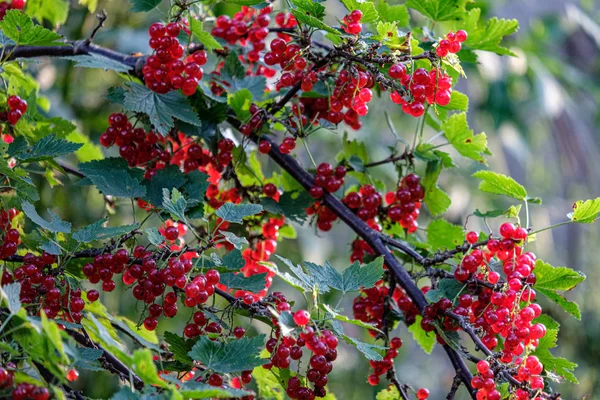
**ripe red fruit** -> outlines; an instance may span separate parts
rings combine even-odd
[[[397,337],[395,337],[390,340],[390,347],[393,349],[397,349],[401,348],[402,344],[402,342],[401,338]]]
[[[258,149],[260,153],[265,154],[269,153],[271,149],[271,145],[269,141],[264,140],[260,142],[259,141]]]
[[[458,30],[455,34],[455,39],[456,41],[461,43],[466,41],[468,36],[466,31],[462,30]]]
[[[176,240],[179,236],[179,232],[176,226],[170,226],[165,229],[164,234],[165,238],[169,240]]]
[[[515,227],[512,223],[506,222],[500,226],[499,232],[501,236],[508,239],[512,238],[515,232]]]
[[[246,331],[243,327],[237,326],[239,327],[235,327],[233,331],[234,336],[239,339],[245,335]]]
[[[486,360],[482,360],[477,363],[477,370],[480,374],[484,374],[488,371],[490,370],[490,366],[488,362]]]
[[[429,396],[429,390],[425,388],[420,388],[417,392],[417,398],[420,400],[427,399]]]
[[[72,382],[78,379],[79,375],[78,371],[75,369],[70,369],[67,373],[67,381],[68,379],[71,383]]]
[[[377,375],[370,375],[368,378],[368,383],[373,386],[375,386],[379,384],[380,380],[379,376]]]
[[[308,311],[304,310],[299,310],[294,313],[294,314],[293,318],[295,323],[300,326],[304,326],[308,324],[310,321],[310,314]]]
[[[476,232],[470,231],[472,232],[468,232],[466,236],[466,239],[469,244],[474,244],[478,241],[479,237],[479,236]]]

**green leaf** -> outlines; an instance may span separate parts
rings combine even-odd
[[[360,2],[357,0],[342,0],[342,2],[350,12],[359,9],[363,14],[363,16],[360,23],[373,23],[379,21],[379,16],[377,11],[373,2],[367,1]]]
[[[258,158],[256,151],[247,154],[242,146],[239,146],[233,149],[233,157],[235,161],[234,166],[235,171],[240,182],[244,186],[262,186],[265,178],[261,168],[261,163]]]
[[[460,226],[452,224],[443,219],[437,219],[439,220],[432,221],[427,228],[427,243],[435,250],[452,249],[464,243],[465,237],[464,229]]]
[[[472,175],[472,176],[483,180],[478,187],[481,191],[495,194],[504,195],[524,201],[527,197],[527,193],[524,187],[508,176],[490,171],[481,170]]]
[[[473,214],[474,215],[480,218],[496,218],[506,214],[507,212],[508,211],[502,210],[493,210],[485,212],[482,212],[478,209],[477,208]]]
[[[432,289],[428,291],[425,297],[431,303],[435,303],[443,298],[446,298],[451,300],[455,298],[461,291],[465,286],[465,284],[459,282],[454,279],[443,279],[438,282],[436,289]]]
[[[97,5],[98,0],[79,0],[79,4],[87,6],[89,11],[91,12],[95,12]]]
[[[352,319],[338,313],[334,310],[327,304],[321,304],[322,308],[329,313],[331,317],[339,321],[361,327],[370,330],[381,332],[376,326],[356,319]]]
[[[174,189],[180,189],[186,182],[186,177],[176,165],[169,165],[168,167],[158,170],[151,180],[144,180],[144,184],[147,192],[145,199],[153,205],[161,208],[163,204],[163,190],[166,189],[170,192]]]
[[[203,335],[188,354],[193,359],[201,362],[206,368],[219,373],[227,373],[240,372],[246,370],[251,370],[255,367],[263,364],[264,360],[258,357],[264,344],[265,335],[260,335],[251,338],[245,337],[235,340],[214,342]]]
[[[81,147],[74,153],[79,161],[80,162],[88,162],[94,160],[98,160],[104,158],[104,156],[100,147],[100,146],[92,142],[89,137],[82,134],[76,131],[73,131],[65,137],[70,141],[76,143],[80,143]]]
[[[226,58],[222,69],[221,70],[222,77],[227,80],[231,80],[236,79],[241,80],[246,76],[246,72],[244,67],[238,57],[237,53],[231,51]]]
[[[57,138],[55,135],[49,135],[44,137],[35,144],[31,146],[25,147],[13,154],[20,161],[28,163],[31,162],[35,162],[60,156],[72,153],[78,150],[82,145],[78,143],[73,143],[66,140]]]
[[[222,273],[220,279],[220,283],[226,286],[231,289],[239,289],[249,291],[254,293],[258,293],[265,289],[267,273],[258,274],[247,277],[240,273]]]
[[[64,56],[58,58],[69,60],[75,62],[75,66],[81,68],[103,69],[104,71],[112,70],[119,73],[127,73],[131,71],[132,67],[113,59],[92,53],[93,54],[87,54],[72,56]]]
[[[236,249],[223,256],[222,260],[222,265],[226,267],[230,270],[234,270],[238,271],[245,266],[246,262],[242,255],[242,252]]]
[[[187,202],[178,189],[173,188],[171,192],[165,188],[163,190],[163,200],[162,205],[165,211],[169,212],[172,218],[176,221],[186,221],[185,211],[187,210]]]
[[[139,224],[135,224],[113,227],[105,227],[104,224],[109,220],[105,218],[100,220],[81,229],[74,233],[72,237],[79,242],[89,243],[98,240],[104,240],[118,236],[124,235],[138,228]]]
[[[547,329],[546,335],[540,339],[537,349],[531,354],[538,357],[539,361],[544,365],[544,369],[547,375],[557,375],[573,383],[578,384],[578,380],[572,372],[578,365],[563,358],[555,357],[548,349],[556,347],[557,343],[558,329]]]
[[[462,155],[482,163],[487,164],[484,155],[492,154],[487,147],[487,136],[483,133],[474,135],[467,122],[466,114],[465,112],[453,115],[443,122],[441,128],[444,132],[445,136],[455,149]]]
[[[373,344],[363,342],[348,336],[344,334],[341,335],[345,342],[354,346],[369,360],[377,361],[381,361],[383,358],[379,351],[386,350],[386,347],[381,346]]]
[[[47,29],[40,25],[35,25],[30,17],[19,10],[8,10],[0,24],[0,28],[6,37],[20,45],[39,46],[48,46],[65,45],[57,40],[63,38],[58,34]]]
[[[424,201],[433,217],[444,213],[451,205],[451,200],[447,194],[437,185],[437,181],[444,166],[440,159],[427,162],[426,174],[422,182],[425,192]]]
[[[577,201],[573,206],[573,213],[569,214],[569,218],[574,222],[583,223],[591,223],[595,222],[598,217],[600,213],[600,196],[599,198],[582,201]]]
[[[233,245],[235,249],[240,250],[242,249],[244,245],[249,245],[249,244],[248,240],[244,237],[239,237],[233,233],[228,231],[220,231],[220,233],[224,236],[227,241]]]
[[[47,211],[50,215],[50,221],[47,221],[40,216],[37,212],[34,206],[30,203],[26,201],[22,201],[22,209],[25,215],[33,222],[40,227],[53,233],[59,233],[57,232],[68,233],[71,231],[71,223],[67,222],[61,220],[59,216],[54,213],[50,210]]]
[[[303,264],[309,276],[313,278],[318,286],[320,292],[325,291],[329,288],[338,290],[344,293],[360,290],[362,288],[369,288],[373,287],[383,274],[383,258],[379,257],[370,263],[362,265],[356,260],[351,266],[344,270],[341,274],[330,265],[327,261],[324,266],[317,265],[309,262],[304,262]]]
[[[179,336],[171,332],[167,331],[164,334],[164,340],[169,346],[168,350],[173,353],[175,360],[179,361],[185,364],[192,364],[193,362],[192,358],[187,354],[192,350],[195,340],[191,339],[186,339]]]
[[[103,194],[121,198],[136,198],[143,197],[146,193],[146,189],[134,175],[137,171],[131,170],[123,159],[119,158],[110,158],[102,160],[96,160],[78,165],[80,170]]]
[[[103,350],[99,349],[83,347],[75,347],[76,353],[75,362],[73,366],[78,369],[83,369],[93,371],[104,371],[98,360],[103,354]]]
[[[325,15],[325,7],[318,2],[310,0],[291,0],[291,3],[295,6],[318,19],[322,20]]]
[[[226,221],[234,223],[242,224],[244,218],[257,214],[263,211],[263,206],[256,204],[240,204],[226,203],[218,209],[215,213],[217,216]]]
[[[190,29],[193,36],[197,38],[199,42],[203,44],[206,49],[211,50],[220,50],[223,48],[210,33],[203,30],[203,22],[194,18],[189,18],[188,20],[190,23]]]
[[[228,103],[233,110],[241,121],[245,121],[249,119],[251,115],[249,110],[252,103],[252,93],[247,89],[242,89],[233,94],[229,94],[228,99]]]
[[[285,396],[283,387],[277,378],[277,377],[273,371],[259,367],[254,369],[252,373],[252,376],[258,387],[258,398],[262,400],[284,400]]]
[[[163,0],[129,0],[133,5],[133,6],[130,11],[137,12],[147,12],[152,10],[158,6],[161,2]]]
[[[407,7],[412,8],[420,12],[424,16],[436,22],[452,20],[457,20],[463,18],[466,12],[465,7],[467,0],[409,0],[405,3]]]
[[[20,310],[21,306],[20,296],[21,288],[21,282],[15,282],[1,286],[0,287],[0,292],[7,302],[7,307],[10,313],[14,315]]]
[[[61,335],[61,331],[55,321],[49,320],[43,311],[40,316],[41,316],[41,326],[45,336],[48,340],[53,346],[60,356],[63,361],[67,360]]]
[[[307,15],[307,13],[299,9],[292,9],[291,12],[299,23],[304,24],[317,29],[326,31],[333,34],[339,35],[340,32],[330,27],[318,19],[311,15]]]
[[[209,184],[208,180],[209,176],[206,174],[199,171],[193,171],[184,176],[188,179],[182,189],[188,194],[188,198],[191,202],[195,202],[202,203],[204,199]]]
[[[518,30],[518,21],[515,19],[499,19],[495,17],[488,20],[484,27],[479,25],[481,13],[480,8],[473,8],[466,14],[463,23],[457,24],[457,28],[466,30],[468,33],[468,38],[464,44],[471,49],[478,50],[482,50],[494,52],[501,55],[509,55],[516,56],[510,50],[499,45],[504,36],[510,35],[514,33]]]
[[[152,353],[149,349],[137,349],[133,354],[133,361],[132,370],[147,384],[156,385],[160,387],[168,387],[168,384],[164,380],[159,377],[158,372],[154,363]]]
[[[314,201],[306,191],[296,192],[290,192],[286,191],[280,196],[279,203],[270,198],[261,199],[261,203],[265,210],[271,213],[285,216],[287,220],[289,220],[301,224],[306,220],[306,208],[310,206]]]
[[[398,390],[395,385],[391,384],[390,384],[387,389],[385,389],[379,392],[376,396],[376,400],[396,400],[400,398],[401,398],[400,394]]]
[[[264,2],[264,0],[226,0],[227,3],[238,4],[238,5],[247,6],[251,6],[260,4]]]
[[[414,339],[426,354],[431,354],[436,342],[436,335],[433,333],[429,334],[422,329],[421,324],[422,316],[416,315],[416,320],[408,329],[412,334]]]
[[[162,235],[160,233],[156,227],[152,227],[145,230],[146,235],[150,243],[156,246],[158,246],[162,245],[165,241],[165,237]]]
[[[202,125],[196,113],[191,106],[187,97],[186,97],[178,91],[172,91],[166,94],[159,94],[140,84],[131,83],[126,91],[123,105],[127,110],[146,114],[157,131],[164,136],[174,127],[174,118],[195,126]]]
[[[468,96],[456,90],[453,90],[451,96],[451,101],[445,106],[440,107],[446,110],[453,110],[466,111],[468,110],[469,102]]]
[[[178,390],[179,393],[186,398],[197,399],[204,399],[225,398],[229,399],[234,398],[239,398],[254,394],[250,391],[241,389],[235,389],[227,386],[217,387],[211,386],[205,383],[195,381],[191,380],[184,383],[181,386]]]
[[[386,0],[378,0],[375,6],[381,20],[385,22],[389,22],[396,23],[398,26],[403,27],[409,25],[410,17],[407,7],[404,5],[392,5],[388,4]]]
[[[70,4],[70,0],[28,0],[26,9],[25,10],[28,15],[40,21],[46,20],[49,21],[51,25],[55,26],[64,24],[66,21],[68,16]]]
[[[301,267],[295,265],[289,260],[275,254],[275,256],[287,265],[294,274],[296,276],[293,276],[289,273],[280,271],[274,263],[262,263],[261,265],[266,266],[269,270],[273,272],[287,283],[296,289],[301,292],[312,291],[315,284],[315,279],[305,274]]]
[[[541,260],[537,260],[535,267],[536,282],[533,287],[538,292],[544,295],[556,303],[567,312],[578,319],[582,318],[577,303],[567,301],[558,291],[567,291],[572,289],[586,279],[585,275],[578,271],[565,267],[554,267],[546,263]]]

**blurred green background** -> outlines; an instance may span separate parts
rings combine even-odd
[[[544,198],[541,206],[531,206],[532,226],[539,229],[564,220],[576,200],[600,196],[600,112],[600,11],[595,1],[522,0],[518,1],[477,1],[473,5],[481,8],[487,17],[517,18],[521,31],[507,39],[507,45],[518,57],[501,57],[488,53],[478,53],[478,64],[464,64],[468,79],[462,79],[456,88],[470,96],[469,121],[475,132],[485,131],[493,155],[488,164],[492,170],[510,175],[526,187],[530,195]],[[565,357],[579,364],[576,373],[581,385],[557,384],[553,386],[565,399],[600,398],[600,312],[600,302],[598,256],[599,231],[597,225],[566,226],[540,234],[530,248],[541,258],[555,265],[565,265],[585,273],[588,279],[567,297],[579,303],[582,311],[582,323],[541,299],[542,305],[562,326],[555,355]],[[115,73],[73,68],[70,63],[44,60],[31,66],[42,86],[42,93],[53,101],[50,114],[76,121],[80,132],[90,137],[96,144],[100,134],[106,127],[106,118],[113,109],[104,98],[107,89],[122,81]],[[439,346],[429,357],[412,341],[410,333],[401,327],[397,332],[405,342],[396,363],[399,379],[415,387],[430,388],[432,399],[444,399],[453,379],[453,369]],[[96,42],[125,53],[148,52],[146,29],[150,23],[165,16],[157,12],[150,15],[128,13],[129,2],[100,0],[99,9],[105,8],[109,16],[106,25],[97,36]],[[480,193],[470,175],[483,166],[456,157],[460,168],[443,172],[439,185],[450,194],[453,204],[445,216],[461,226],[475,209],[483,211],[508,207],[509,202]],[[349,245],[353,238],[342,224],[327,234],[316,235],[313,227],[297,227],[299,239],[281,244],[277,252],[287,258],[321,263],[328,259],[336,267],[348,266]],[[42,188],[42,201],[77,227],[95,221],[106,214],[102,198],[96,191],[73,186],[67,177],[60,176],[63,186]],[[396,142],[383,118],[383,110],[388,110],[398,131],[410,142],[417,120],[406,116],[385,97],[375,100],[361,130],[349,134],[368,141],[373,161],[389,156],[388,146]],[[368,363],[355,349],[343,347],[330,380],[330,387],[340,400],[371,399],[380,388],[372,388],[366,382]],[[117,380],[106,373],[83,372],[76,385],[89,397],[106,397],[116,390]],[[95,18],[80,6],[73,4],[69,19],[59,32],[71,39],[85,38],[95,25]],[[322,134],[311,148],[317,162],[327,161],[339,148],[344,126],[338,135]],[[102,299],[112,312],[136,319],[136,307],[131,296],[116,291]],[[342,7],[333,0],[326,3],[332,21],[344,13]],[[124,203],[115,216],[125,222],[131,219],[131,207]],[[379,167],[375,173],[393,180],[393,168]],[[485,228],[476,218],[469,218],[468,230],[481,230]],[[187,315],[172,324],[168,330],[180,332]],[[341,304],[351,313],[351,295]],[[306,154],[300,149],[296,155],[307,162]],[[351,335],[358,336],[365,332],[348,329]],[[491,220],[492,227],[497,229],[501,220]],[[438,33],[447,32],[450,27],[441,25]],[[425,226],[428,220],[424,215],[419,222]],[[466,398],[464,391],[456,398]],[[428,131],[426,139],[436,133]],[[278,282],[273,290],[282,288]]]

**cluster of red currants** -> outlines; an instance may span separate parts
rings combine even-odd
[[[375,326],[376,328],[381,329],[383,325],[384,308],[385,300],[389,292],[389,288],[382,279],[372,288],[361,290],[359,295],[353,300],[353,313],[355,318],[364,322]],[[411,325],[416,321],[416,317],[419,313],[419,311],[412,301],[401,288],[395,288],[391,299],[396,302],[398,309],[403,312],[405,321],[407,326]],[[373,329],[368,332],[372,337],[377,337],[379,333]]]
[[[306,212],[308,216],[316,215],[316,224],[318,229],[324,232],[330,231],[333,227],[333,223],[339,218],[330,208],[318,201],[306,209]]]
[[[185,54],[185,48],[179,43],[178,36],[181,31],[181,26],[174,21],[166,25],[159,23],[155,23],[151,25],[148,31],[150,37],[149,44],[154,51],[153,55],[149,56],[142,70],[147,87],[156,92],[164,94],[174,90],[181,89],[184,95],[190,96],[196,92],[198,81],[202,79],[203,73],[201,66],[206,64],[207,58],[206,52],[198,51],[182,60]]]
[[[8,111],[0,112],[0,121],[5,121],[12,125],[16,125],[28,109],[28,105],[26,101],[18,96],[12,95],[7,98]],[[5,3],[0,3],[0,4],[7,4]]]
[[[196,311],[193,315],[192,322],[188,323],[184,328],[183,334],[188,338],[192,338],[200,336],[205,333],[218,334],[222,333],[223,329],[221,325],[217,322],[213,321],[209,322],[202,310]]]
[[[114,113],[109,116],[109,127],[100,135],[100,144],[104,147],[108,148],[114,145],[118,146],[120,156],[131,166],[139,166],[147,169],[147,177],[151,177],[155,174],[157,169],[163,169],[170,160],[171,156],[169,152],[160,148],[159,143],[164,143],[165,139],[161,136],[153,131],[146,132],[143,128],[134,128],[132,123],[128,119],[126,115],[122,113]]]
[[[388,71],[390,78],[396,79],[400,79],[402,85],[408,89],[412,96],[412,101],[408,102],[396,91],[391,92],[390,97],[393,102],[402,105],[402,110],[407,114],[416,117],[423,115],[425,111],[425,101],[430,104],[434,103],[441,106],[445,106],[450,103],[452,91],[452,78],[440,69],[434,68],[429,72],[423,68],[416,69],[413,74],[407,74],[406,67],[402,64],[393,64]]]
[[[50,397],[50,393],[48,389],[44,387],[37,386],[33,384],[29,383],[19,383],[13,391],[12,394],[12,400],[48,400]]]
[[[16,370],[16,366],[13,362],[9,362],[4,366],[0,366],[0,389],[8,388],[13,386],[14,382],[14,371]]]
[[[444,39],[440,40],[440,41],[436,49],[436,54],[440,57],[444,57],[448,55],[448,53],[458,53],[461,49],[463,41],[464,43],[467,39],[467,32],[463,30],[459,30],[455,33],[449,32]]]
[[[347,33],[353,35],[357,35],[361,33],[362,29],[362,25],[360,22],[363,16],[363,14],[360,10],[356,9],[351,12],[350,14],[345,16],[342,21],[342,29]]]
[[[4,19],[5,16],[7,11],[14,9],[19,10],[23,10],[26,5],[27,0],[12,0],[11,2],[5,1],[1,2],[0,5],[0,21]]]
[[[7,258],[16,254],[18,245],[20,240],[20,234],[18,230],[12,227],[12,221],[19,212],[17,209],[13,208],[9,210],[0,210],[0,232],[3,236],[2,240],[2,244],[0,247],[0,260]]]
[[[276,38],[271,41],[269,46],[270,50],[264,56],[265,65],[272,66],[279,64],[282,70],[287,71],[303,71],[307,66],[307,60],[302,56],[301,47],[296,44],[287,44],[285,39]],[[283,74],[277,87],[278,92],[282,88],[293,84],[293,76],[288,72]]]
[[[323,162],[317,167],[316,174],[314,181],[314,186],[308,191],[312,198],[318,199],[322,197],[325,192],[334,193],[343,185],[346,172],[346,168],[342,165],[336,166],[335,171],[331,164]]]
[[[188,233],[188,228],[186,224],[175,222],[171,219],[167,219],[163,225],[159,228],[159,232],[166,240],[166,242],[172,252],[181,251],[185,245],[185,240],[184,236]]]
[[[420,183],[420,179],[416,174],[412,173],[403,178],[396,192],[388,192],[385,197],[386,202],[390,205],[387,210],[387,217],[394,223],[398,223],[410,233],[414,233],[418,227],[417,221],[424,196],[424,188]]]
[[[389,348],[387,352],[382,361],[378,361],[370,360],[370,365],[374,372],[368,377],[368,383],[373,386],[379,385],[380,380],[380,376],[386,374],[393,366],[393,359],[398,356],[398,351],[402,345],[402,341],[399,337],[395,337],[390,340],[389,344]]]
[[[219,140],[218,145],[218,149],[217,160],[221,165],[225,166],[230,164],[233,158],[232,151],[235,146],[234,142],[230,139],[225,138]]]

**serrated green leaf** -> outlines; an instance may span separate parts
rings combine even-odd
[[[92,161],[78,165],[79,169],[99,191],[106,195],[122,198],[136,198],[143,197],[146,193],[146,189],[134,175],[137,171],[131,170],[123,159],[111,158]]]
[[[123,105],[127,110],[146,114],[157,131],[164,136],[175,126],[173,118],[195,126],[200,126],[201,124],[197,114],[193,109],[189,102],[188,98],[178,91],[172,91],[166,94],[161,94],[154,92],[148,88],[139,84],[131,83],[125,93]]]
[[[435,303],[443,298],[453,300],[462,290],[466,285],[453,279],[443,279],[438,282],[437,287],[428,291],[425,297],[431,303]]]
[[[480,8],[473,8],[466,14],[463,22],[459,24],[461,29],[467,30],[468,34],[467,40],[464,44],[471,49],[489,51],[502,55],[516,55],[506,48],[499,45],[504,37],[513,34],[518,30],[519,25],[517,19],[499,19],[495,17],[488,20],[484,27],[479,24],[480,20],[481,12]]]
[[[167,331],[164,334],[164,338],[165,342],[169,345],[169,351],[173,353],[173,355],[176,360],[185,364],[192,364],[193,362],[192,358],[187,354],[192,350],[195,340],[187,339],[181,337],[171,332]]]
[[[266,400],[284,400],[284,390],[282,385],[273,371],[260,367],[253,369],[252,376],[258,387],[258,398]]]
[[[465,16],[466,12],[465,5],[466,7],[467,0],[409,0],[405,3],[407,7],[417,10],[423,15],[436,22],[461,19]]]
[[[315,17],[311,15],[307,15],[306,13],[299,9],[292,9],[291,12],[299,23],[304,24],[317,29],[326,31],[333,34],[339,35],[340,32],[330,27]]]
[[[222,219],[226,221],[239,224],[243,223],[243,218],[249,217],[259,213],[263,211],[263,206],[256,204],[240,204],[226,203],[214,212],[215,214]]]
[[[145,195],[145,199],[154,206],[162,207],[163,197],[163,189],[167,189],[170,193],[174,189],[180,189],[186,182],[186,177],[176,165],[169,165],[168,167],[158,170],[151,180],[144,180],[144,185],[146,188],[147,194]]]
[[[474,215],[480,218],[496,218],[506,214],[507,212],[503,210],[493,210],[485,212],[482,212],[478,209],[477,208],[473,214]]]
[[[381,361],[383,358],[379,352],[386,350],[386,347],[381,346],[373,344],[367,343],[361,341],[343,334],[341,336],[345,342],[354,346],[369,360],[377,361]]]
[[[425,194],[424,201],[433,217],[437,216],[445,212],[451,204],[451,200],[447,194],[437,186],[437,181],[444,165],[440,159],[429,161],[427,164],[426,173],[422,183],[424,188]]]
[[[73,366],[78,369],[83,369],[93,371],[102,371],[103,369],[98,360],[103,354],[103,350],[99,349],[83,347],[75,347],[76,355],[75,362]]]
[[[270,198],[261,199],[261,203],[265,209],[267,211],[274,214],[283,215],[289,220],[301,224],[306,220],[306,209],[314,201],[307,191],[297,192],[290,192],[286,191],[280,196],[279,203]]]
[[[436,337],[434,333],[429,334],[422,329],[421,324],[422,316],[418,315],[417,314],[415,322],[407,329],[412,333],[414,339],[424,352],[430,355],[436,343]]]
[[[532,354],[538,357],[539,361],[544,365],[544,370],[548,373],[556,374],[573,383],[578,384],[578,380],[572,372],[578,365],[563,358],[555,357],[548,349],[556,347],[557,343],[558,329],[547,329],[546,334],[539,342],[538,347]]]
[[[396,24],[401,27],[407,26],[409,25],[410,17],[407,7],[403,4],[399,5],[392,5],[388,4],[386,0],[378,0],[375,6],[381,20],[385,22],[391,22]]]
[[[165,237],[161,234],[160,233],[156,227],[152,227],[145,230],[146,235],[150,243],[156,246],[158,246],[162,245],[165,241]]]
[[[21,288],[21,282],[15,282],[1,286],[0,287],[0,292],[7,302],[7,307],[10,313],[14,315],[20,310],[21,306],[20,296]]]
[[[239,289],[252,292],[254,293],[258,293],[265,289],[266,284],[266,280],[267,274],[265,273],[253,275],[249,277],[245,277],[243,274],[237,273],[222,273],[220,279],[220,283],[227,287],[231,289]]]
[[[381,332],[376,326],[356,319],[352,319],[338,313],[332,308],[326,304],[321,304],[322,308],[329,313],[331,317],[339,321],[361,327],[370,330]]]
[[[132,12],[147,12],[152,10],[158,6],[161,2],[163,0],[128,0],[132,3],[133,7],[131,9]]]
[[[188,198],[191,202],[195,202],[200,203],[204,201],[205,194],[208,187],[210,183],[208,181],[209,176],[206,174],[199,171],[194,171],[185,175],[186,179],[186,182],[182,189],[186,192]]]
[[[524,187],[508,176],[490,171],[481,170],[472,175],[472,176],[483,180],[482,181],[479,186],[480,191],[496,194],[509,196],[524,201],[527,197],[527,193]]]
[[[265,335],[260,335],[251,338],[247,337],[230,341],[222,341],[214,342],[203,335],[188,354],[193,359],[201,362],[208,369],[221,373],[227,373],[240,372],[246,370],[251,370],[255,367],[263,364],[264,360],[258,357],[264,344]]]
[[[318,2],[310,0],[291,0],[291,3],[295,6],[310,14],[319,19],[322,19],[325,15],[325,7]]]
[[[222,265],[226,267],[231,270],[235,270],[238,271],[245,266],[246,262],[242,255],[242,252],[236,249],[235,249],[223,256],[222,260]]]
[[[153,361],[153,357],[152,352],[148,349],[136,349],[133,354],[133,359],[132,370],[147,384],[156,385],[160,387],[168,387],[168,384],[164,380],[159,377],[157,369]]]
[[[25,163],[40,161],[72,153],[78,150],[82,145],[78,143],[73,143],[63,139],[58,138],[53,134],[44,137],[34,145],[23,147],[17,150],[13,149],[12,155],[19,160]],[[8,151],[11,151],[10,146]]]
[[[70,0],[28,0],[26,9],[25,10],[28,15],[40,21],[46,20],[50,22],[50,24],[54,26],[64,24],[66,21],[68,16],[70,4]]]
[[[220,231],[220,233],[224,236],[227,241],[233,245],[235,249],[240,250],[242,249],[244,245],[249,245],[249,244],[248,240],[244,237],[239,237],[233,233],[228,231]]]
[[[162,205],[164,210],[170,213],[172,218],[176,221],[185,221],[186,219],[185,213],[187,209],[187,202],[178,189],[174,188],[170,191],[163,187],[163,200]]]
[[[584,223],[591,223],[595,222],[598,217],[600,213],[600,196],[599,198],[582,201],[577,201],[573,206],[573,213],[570,214],[569,217],[573,222]]]
[[[487,136],[483,133],[474,135],[467,122],[466,113],[454,114],[442,123],[441,128],[444,132],[445,136],[453,147],[462,155],[482,163],[487,164],[484,155],[491,154],[487,147]]]
[[[72,237],[79,242],[89,243],[98,240],[104,240],[118,236],[124,235],[138,228],[139,224],[135,224],[113,227],[105,227],[104,224],[109,220],[105,218],[100,220],[81,229],[74,233]]]
[[[465,235],[463,228],[460,226],[452,224],[443,219],[437,219],[439,220],[432,221],[427,228],[427,242],[433,249],[437,250],[452,249],[464,243]]]
[[[295,265],[289,260],[275,254],[275,256],[291,269],[295,276],[293,276],[287,272],[280,271],[274,263],[260,263],[263,265],[282,279],[287,283],[296,289],[301,292],[312,291],[316,281],[311,277],[305,274],[301,267]]]
[[[341,291],[344,293],[361,290],[361,287],[370,288],[380,279],[383,273],[383,258],[379,257],[371,263],[363,265],[356,261],[341,273],[336,270],[327,262],[322,266],[308,262],[304,262],[303,265],[309,275],[314,279],[314,283],[318,286],[319,292],[324,292],[329,291],[329,288]]]
[[[373,2],[369,1],[364,1],[360,2],[357,0],[342,0],[342,2],[350,12],[356,10],[360,10],[363,14],[361,19],[361,23],[373,23],[378,21],[379,17],[378,13]]]
[[[249,119],[251,115],[249,110],[252,103],[252,93],[247,89],[242,89],[233,94],[229,94],[228,99],[228,103],[233,110],[241,121],[245,121]]]
[[[98,145],[94,143],[86,136],[76,131],[73,131],[67,135],[66,139],[72,142],[81,144],[81,146],[75,153],[78,160],[83,163],[104,158],[102,150]]]
[[[223,47],[219,43],[210,33],[203,30],[203,22],[194,18],[189,19],[190,29],[193,36],[197,38],[199,42],[203,44],[206,49],[211,50],[221,50]]]
[[[72,56],[63,56],[59,58],[75,62],[75,66],[81,68],[102,69],[106,71],[111,70],[120,73],[127,73],[131,71],[131,67],[116,60],[93,53],[91,54],[87,54]]]
[[[567,291],[572,289],[585,280],[585,275],[580,272],[564,267],[554,267],[547,263],[537,259],[535,267],[536,282],[533,287],[537,292],[541,293],[556,303],[567,312],[578,319],[582,318],[577,303],[567,301],[558,291]]]
[[[47,29],[40,25],[35,25],[30,17],[19,10],[8,10],[0,23],[0,28],[6,37],[12,40],[19,45],[40,46],[50,46],[63,45],[64,43],[57,41],[63,37],[58,34]]]
[[[236,79],[241,80],[246,76],[246,71],[244,67],[238,57],[237,53],[231,51],[226,58],[222,69],[221,70],[222,77],[227,80],[232,80]]]
[[[57,232],[68,233],[71,231],[71,223],[67,222],[61,220],[59,216],[48,210],[48,212],[50,215],[50,221],[47,221],[40,216],[37,212],[34,206],[30,203],[26,201],[22,201],[22,209],[26,216],[33,222],[40,227],[53,233],[59,233]]]

